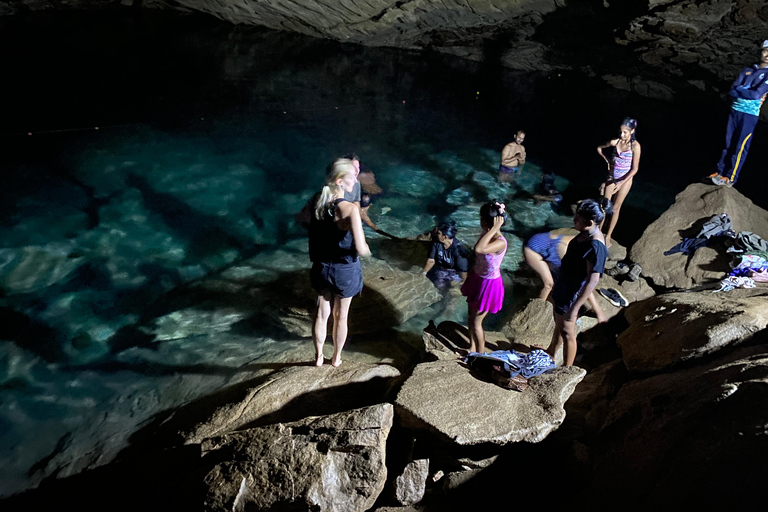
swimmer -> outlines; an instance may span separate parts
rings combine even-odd
[[[525,133],[522,129],[515,133],[515,140],[507,144],[503,149],[501,155],[501,161],[499,168],[498,180],[501,182],[513,182],[513,175],[519,171],[525,163],[526,159],[526,152],[523,144],[525,137]]]
[[[463,284],[467,277],[468,265],[468,260],[461,244],[455,237],[457,230],[455,221],[441,223],[437,228],[434,238],[429,249],[427,261],[422,272],[426,276],[432,281],[439,290],[444,291],[454,282]]]
[[[612,235],[618,220],[621,207],[632,186],[634,176],[638,170],[641,151],[641,147],[635,136],[637,121],[631,118],[625,118],[620,127],[620,134],[619,138],[611,140],[597,147],[597,151],[607,164],[608,172],[608,178],[600,187],[600,195],[613,203],[613,211],[605,237],[605,246],[610,249],[612,242]],[[610,161],[604,154],[603,149],[612,148],[612,155]],[[602,231],[603,226],[601,221],[600,227]]]

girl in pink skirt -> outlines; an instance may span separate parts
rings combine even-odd
[[[474,247],[476,258],[474,267],[469,271],[467,279],[461,289],[462,294],[467,297],[470,341],[470,352],[485,353],[485,338],[482,323],[488,313],[496,313],[501,309],[504,296],[504,289],[500,271],[500,265],[507,249],[506,239],[499,233],[504,222],[505,204],[495,200],[480,207],[480,217],[483,233]]]

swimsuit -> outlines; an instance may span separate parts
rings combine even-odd
[[[541,256],[549,265],[554,275],[560,269],[561,261],[557,248],[563,235],[560,235],[553,239],[549,235],[549,233],[540,233],[532,236],[527,242],[525,246],[529,248]]]
[[[498,236],[505,244],[502,254],[476,254],[476,260],[474,268],[470,271],[466,280],[461,289],[462,295],[467,296],[467,303],[479,312],[485,312],[496,313],[501,309],[504,297],[504,287],[500,272],[500,265],[507,250],[507,243],[503,236]]]
[[[631,148],[628,151],[620,152],[614,149],[612,172],[612,178],[614,182],[621,181],[629,173],[631,169],[633,154]]]
[[[499,172],[504,174],[508,174],[517,173],[519,169],[519,167],[518,166],[512,167],[508,167],[500,163],[499,168]]]

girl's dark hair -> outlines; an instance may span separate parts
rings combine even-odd
[[[481,223],[485,224],[485,226],[489,228],[493,226],[493,219],[498,216],[504,216],[505,205],[501,201],[494,199],[480,207],[480,213]]]
[[[457,232],[457,227],[455,221],[451,220],[448,220],[438,225],[437,229],[445,236],[451,239],[454,239]]]
[[[593,221],[597,224],[603,221],[606,215],[611,215],[613,212],[613,206],[610,200],[604,197],[599,202],[592,199],[587,199],[580,202],[577,207],[576,214],[588,221]]]
[[[631,140],[633,143],[636,139],[636,134],[634,130],[636,130],[637,124],[637,120],[629,117],[628,117],[623,120],[621,124],[622,126],[626,126],[632,130],[634,131],[631,134]]]

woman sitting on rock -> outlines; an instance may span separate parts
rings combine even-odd
[[[313,328],[313,337],[316,351],[315,366],[322,366],[324,362],[323,347],[326,337],[328,320],[332,311],[334,319],[332,336],[334,347],[332,366],[341,365],[341,352],[346,341],[348,328],[348,313],[352,297],[360,293],[363,287],[362,272],[359,256],[369,256],[370,250],[365,239],[359,209],[355,204],[344,199],[344,193],[353,191],[356,181],[356,171],[351,160],[341,159],[336,161],[316,202],[309,229],[309,248],[310,258],[313,263],[310,273],[311,284],[318,294],[317,303],[317,312]]]
[[[485,338],[482,323],[488,313],[496,313],[501,309],[504,297],[504,288],[500,272],[500,266],[507,249],[507,242],[500,232],[504,223],[505,205],[495,200],[483,205],[480,209],[480,220],[483,232],[474,247],[476,259],[475,264],[461,289],[462,294],[467,297],[470,344],[470,352],[485,352]]]
[[[468,266],[467,256],[459,241],[455,240],[457,229],[455,221],[441,223],[436,230],[435,237],[430,245],[428,253],[428,258],[422,273],[428,277],[439,290],[444,291],[449,287],[451,282],[459,282],[463,284],[467,276]]]
[[[604,269],[607,253],[603,235],[599,227],[605,216],[605,212],[598,202],[589,199],[581,202],[577,207],[574,217],[574,227],[580,233],[569,242],[561,266],[560,273],[552,291],[555,327],[552,341],[547,351],[554,361],[558,348],[563,345],[564,366],[571,366],[575,359],[577,349],[576,332],[576,322],[579,310],[592,293]]]
[[[620,137],[597,147],[597,151],[606,162],[608,167],[608,179],[600,186],[600,194],[613,202],[613,211],[605,238],[606,247],[611,248],[611,238],[619,217],[620,209],[632,186],[634,176],[638,171],[641,152],[640,144],[635,137],[637,121],[631,118],[625,118],[620,127]],[[603,149],[612,148],[612,153],[610,161],[604,154]],[[600,226],[602,230],[602,221]]]

